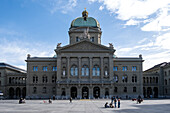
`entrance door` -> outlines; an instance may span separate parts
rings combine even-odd
[[[72,87],[71,90],[71,96],[73,99],[77,98],[77,88],[76,87]]]
[[[89,94],[88,87],[83,87],[82,90],[82,97],[83,99],[87,99],[89,96]]]
[[[93,94],[94,98],[99,98],[100,96],[100,88],[98,87],[94,87],[93,90]]]

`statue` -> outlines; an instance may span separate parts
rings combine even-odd
[[[109,47],[112,48],[113,48],[113,44],[111,43],[109,43]]]
[[[59,47],[61,47],[61,43],[58,43],[57,45],[57,49]]]

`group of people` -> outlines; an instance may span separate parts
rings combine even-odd
[[[19,100],[19,104],[25,103],[25,99],[21,98]]]
[[[111,99],[111,102],[108,106],[108,102],[105,103],[105,108],[116,108],[116,107],[120,108],[120,98],[117,99],[117,98],[113,96]],[[113,102],[114,102],[114,103],[113,104]],[[118,105],[118,106],[117,107],[117,105]]]

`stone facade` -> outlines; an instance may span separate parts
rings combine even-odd
[[[145,71],[144,70],[143,77],[143,93],[144,97],[150,98],[152,97],[156,97],[154,98],[159,97],[159,98],[166,97],[170,97],[170,63],[165,62],[157,65],[156,65],[153,67]]]
[[[21,69],[5,63],[0,63],[0,90],[3,94],[3,97],[8,98],[16,98],[23,97],[23,99],[26,95],[26,71]]]
[[[118,96],[123,98],[127,97],[136,97],[143,94],[143,85],[142,64],[143,60],[141,55],[135,58],[119,58],[114,55],[115,50],[111,42],[108,47],[101,44],[101,36],[102,32],[98,21],[93,18],[87,15],[82,17],[77,18],[73,21],[69,30],[70,44],[62,47],[60,42],[55,49],[56,57],[49,57],[45,58],[37,57],[31,57],[29,54],[26,61],[27,63],[27,85],[26,83],[27,91],[27,98],[48,98],[53,96],[54,94],[56,98],[70,98],[68,97],[76,98],[109,98],[112,96]]]

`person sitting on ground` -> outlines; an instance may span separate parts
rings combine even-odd
[[[110,108],[114,108],[113,104],[111,102],[109,105]]]
[[[52,102],[50,97],[49,100],[50,105]]]
[[[25,103],[25,99],[26,98],[22,99],[22,103]]]
[[[107,101],[105,104],[105,108],[109,108],[108,103]]]

